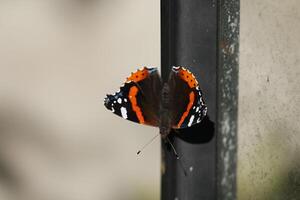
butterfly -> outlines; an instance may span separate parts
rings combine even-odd
[[[190,71],[183,67],[177,67],[173,66],[167,82],[163,82],[158,72],[158,68],[150,68],[144,67],[131,74],[126,80],[123,86],[121,86],[119,91],[111,95],[107,95],[104,100],[104,104],[107,109],[112,111],[115,114],[125,119],[141,124],[153,126],[159,128],[160,135],[164,139],[169,135],[172,129],[178,130],[190,127],[201,122],[201,120],[207,115],[207,107],[205,104],[199,84],[194,75]]]

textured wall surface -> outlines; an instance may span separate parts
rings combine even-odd
[[[279,0],[271,0],[263,1],[257,0],[251,1],[241,0],[240,62],[239,97],[239,142],[238,165],[238,181],[239,199],[298,199],[300,194],[300,125],[299,121],[300,117],[300,33],[300,1],[296,0],[283,1]]]

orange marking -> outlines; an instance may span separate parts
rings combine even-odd
[[[126,81],[129,81],[138,82],[145,79],[149,74],[148,70],[145,66],[142,70],[138,70],[134,73],[130,74],[132,75],[128,77]]]
[[[178,72],[181,79],[183,79],[188,84],[190,88],[193,88],[197,86],[198,84],[198,83],[194,75],[190,72],[184,69],[180,69]]]
[[[138,92],[138,88],[135,86],[134,86],[130,88],[129,95],[129,99],[131,103],[133,111],[135,112],[138,119],[141,124],[144,124],[145,121],[140,108],[137,104],[137,101],[136,96]]]
[[[191,93],[190,91],[189,98],[189,102],[186,110],[183,114],[177,126],[177,128],[181,128],[180,127],[184,121],[187,116],[188,116],[189,112],[193,105],[195,97],[193,90]]]

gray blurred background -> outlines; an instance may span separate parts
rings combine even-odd
[[[146,149],[141,156],[136,156],[136,150],[157,133],[157,129],[131,123],[113,115],[103,107],[104,94],[115,92],[130,73],[140,66],[160,66],[160,4],[159,0],[29,0],[0,0],[0,199],[7,200],[19,199],[30,200],[97,200],[101,199],[110,200],[120,199],[125,200],[159,200],[160,171],[160,145],[158,139]],[[281,1],[279,0],[251,1],[241,0],[241,6],[239,131],[238,192],[239,199],[297,199],[300,195],[300,138],[299,110],[300,95],[299,82],[300,64],[300,2],[296,0]]]

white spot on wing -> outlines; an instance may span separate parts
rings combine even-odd
[[[117,101],[120,105],[122,103],[122,99],[120,98],[118,98]]]
[[[199,110],[199,105],[196,110],[197,113]]]
[[[121,114],[124,119],[127,119],[127,111],[125,107],[121,107],[120,111],[121,109]]]
[[[201,119],[200,115],[198,119],[197,118],[197,123],[200,123]]]
[[[191,126],[194,119],[194,115],[192,115],[189,121],[188,126],[189,128]]]
[[[128,99],[124,98],[124,102],[127,102],[127,100]]]
[[[199,100],[199,102],[202,106],[203,105],[203,101],[201,97]]]
[[[207,108],[206,106],[203,112],[204,115],[208,114],[207,113]]]

